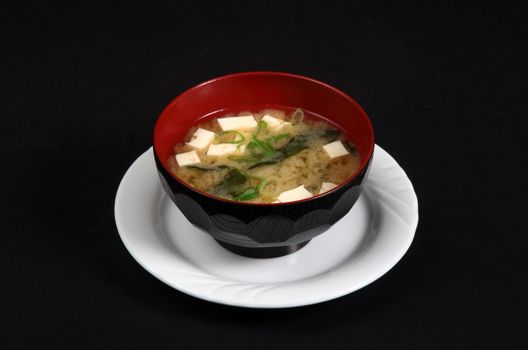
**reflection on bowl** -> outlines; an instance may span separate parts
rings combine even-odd
[[[353,99],[332,86],[310,78],[286,73],[266,72],[249,72],[224,76],[200,84],[179,95],[164,109],[157,121],[154,132],[154,149],[156,164],[163,187],[172,200],[192,224],[211,235],[220,244],[234,253],[257,258],[267,258],[281,256],[297,251],[348,213],[360,195],[361,187],[372,158],[374,146],[374,136],[372,127],[367,115]],[[173,151],[173,146],[184,139],[190,128],[207,119],[221,114],[236,113],[243,111],[257,111],[265,108],[287,109],[300,108],[322,117],[340,128],[355,145],[361,160],[361,165],[356,173],[331,191],[303,200],[277,204],[247,203],[228,200],[200,191],[187,184],[172,173],[167,162]]]

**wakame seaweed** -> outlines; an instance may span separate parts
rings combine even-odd
[[[223,197],[227,196],[231,196],[235,197],[243,193],[245,189],[243,185],[245,185],[248,181],[247,175],[244,174],[241,170],[234,168],[229,170],[226,176],[221,182],[211,189],[211,192],[216,195]]]
[[[331,142],[336,140],[340,134],[340,130],[325,130],[323,131],[316,131],[298,135],[292,138],[287,144],[271,153],[268,153],[266,157],[261,157],[261,159],[256,160],[254,164],[249,167],[249,170],[259,166],[277,163],[302,151],[308,147],[308,141],[315,139],[320,138],[326,142]]]

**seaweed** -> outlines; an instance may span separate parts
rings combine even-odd
[[[328,129],[330,130],[316,131],[298,135],[292,138],[287,144],[275,151],[271,146],[268,147],[261,157],[254,157],[247,160],[255,162],[248,168],[251,169],[264,165],[276,164],[287,158],[297,154],[308,148],[309,141],[319,138],[327,142],[331,142],[337,139],[341,135],[339,130]]]
[[[247,189],[243,186],[249,181],[247,175],[243,173],[240,169],[235,168],[231,168],[222,181],[211,189],[211,193],[223,197],[230,196],[234,197],[238,196],[243,193]]]

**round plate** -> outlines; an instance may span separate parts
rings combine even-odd
[[[254,259],[236,255],[224,249],[209,236],[194,227],[163,192],[157,173],[151,148],[135,161],[122,179],[115,199],[115,215],[118,231],[125,246],[138,263],[158,279],[180,291],[208,301],[237,306],[261,308],[276,308],[300,306],[326,301],[348,294],[374,281],[391,269],[402,257],[412,243],[418,220],[418,203],[412,184],[403,170],[390,155],[376,145],[373,161],[360,198],[350,212],[327,231],[314,239],[304,248],[291,255],[270,259]]]

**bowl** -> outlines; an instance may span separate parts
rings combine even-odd
[[[185,217],[196,227],[210,235],[222,246],[234,253],[255,258],[272,258],[292,253],[304,247],[311,239],[327,230],[350,211],[360,195],[363,182],[368,172],[374,150],[374,135],[371,123],[365,111],[348,95],[334,87],[314,79],[294,74],[275,72],[246,72],[219,77],[194,86],[177,97],[163,110],[156,123],[154,130],[154,147],[155,162],[163,188]],[[273,108],[285,110],[300,108],[320,117],[341,129],[355,145],[362,162],[357,172],[331,191],[306,199],[292,202],[271,204],[238,202],[221,198],[198,190],[187,184],[172,173],[167,163],[175,144],[183,141],[190,128],[208,119],[245,111],[257,112],[265,108]]]

